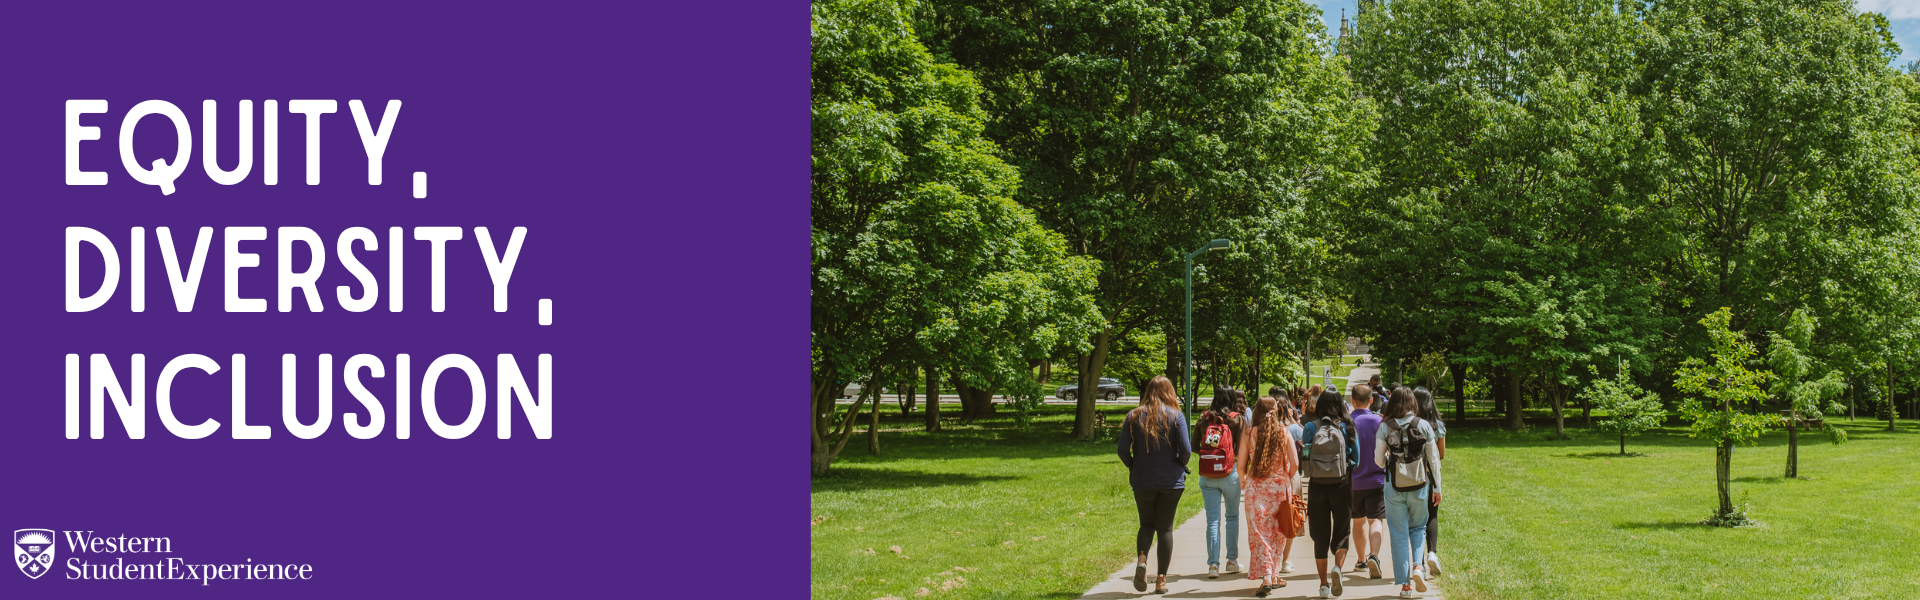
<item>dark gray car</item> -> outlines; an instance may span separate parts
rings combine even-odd
[[[1098,387],[1099,391],[1099,398],[1105,400],[1116,400],[1124,395],[1125,387],[1119,380],[1111,378],[1100,378]],[[1065,400],[1078,400],[1078,384],[1070,384],[1058,388],[1053,396]]]

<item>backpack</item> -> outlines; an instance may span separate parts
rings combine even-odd
[[[1209,411],[1206,420],[1207,424],[1198,440],[1198,451],[1201,476],[1214,479],[1223,479],[1233,474],[1235,469],[1235,454],[1232,432],[1228,421],[1219,420],[1217,414]],[[1227,419],[1238,419],[1238,413],[1229,413]]]
[[[1429,483],[1430,479],[1426,461],[1426,447],[1429,441],[1419,427],[1421,420],[1417,416],[1409,425],[1403,428],[1397,424],[1395,419],[1382,419],[1388,429],[1386,437],[1388,472],[1395,490],[1402,492],[1418,491]]]
[[[1309,460],[1306,469],[1311,483],[1326,484],[1336,484],[1346,482],[1348,475],[1347,441],[1343,425],[1335,422],[1330,418],[1323,417],[1316,430],[1309,451]]]

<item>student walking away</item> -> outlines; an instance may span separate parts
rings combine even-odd
[[[1195,426],[1198,433],[1194,438],[1192,449],[1198,460],[1200,478],[1199,487],[1203,496],[1206,519],[1206,532],[1208,579],[1217,578],[1222,570],[1220,565],[1221,527],[1224,520],[1226,535],[1226,573],[1239,573],[1238,558],[1242,478],[1237,467],[1238,449],[1245,448],[1243,439],[1247,426],[1236,406],[1244,403],[1244,394],[1229,393],[1215,396],[1212,406],[1200,416]]]
[[[1157,534],[1158,540],[1157,562],[1158,568],[1154,593],[1166,594],[1165,578],[1172,556],[1171,535],[1178,504],[1183,491],[1190,455],[1187,427],[1171,382],[1164,376],[1155,376],[1147,385],[1140,398],[1140,405],[1129,412],[1118,437],[1118,455],[1130,471],[1129,475],[1140,523],[1136,538],[1138,560],[1134,581],[1136,591],[1146,591],[1146,556]]]
[[[1366,569],[1372,579],[1381,578],[1381,568],[1377,554],[1383,535],[1385,513],[1383,489],[1385,482],[1385,472],[1371,460],[1363,460],[1353,473],[1351,506],[1354,553],[1365,558],[1355,564],[1355,571]],[[1371,456],[1376,450],[1374,441],[1382,420],[1380,416],[1372,412],[1374,396],[1370,387],[1363,384],[1352,388],[1351,399],[1355,407],[1351,417],[1358,442],[1357,446],[1361,456]]]
[[[1417,415],[1433,428],[1435,435],[1432,441],[1433,461],[1437,463],[1444,460],[1447,430],[1440,413],[1430,392],[1425,387],[1416,387],[1413,392],[1418,405]],[[1440,488],[1435,480],[1429,504],[1429,512],[1425,536],[1427,553],[1425,559],[1429,577],[1437,577],[1442,574],[1440,559],[1437,554],[1438,519]]]
[[[1295,518],[1293,474],[1297,467],[1296,444],[1279,421],[1280,403],[1272,398],[1260,398],[1254,411],[1253,426],[1246,439],[1248,443],[1239,450],[1239,470],[1246,487],[1249,516],[1249,546],[1252,554],[1248,577],[1260,582],[1255,597],[1267,597],[1273,589],[1287,586],[1281,568],[1286,555],[1284,543],[1291,538],[1291,521],[1284,525],[1281,521]]]
[[[1313,401],[1316,411],[1303,427],[1303,439],[1308,440],[1303,451],[1304,470],[1309,482],[1307,515],[1309,534],[1314,546],[1315,562],[1320,582],[1319,597],[1326,598],[1343,594],[1342,566],[1348,553],[1352,475],[1359,462],[1359,451],[1354,437],[1355,427],[1338,393],[1329,391]],[[1330,549],[1333,554],[1331,567],[1327,560]]]
[[[1441,462],[1435,459],[1432,441],[1438,438],[1430,423],[1418,416],[1419,405],[1412,390],[1404,387],[1394,390],[1386,410],[1384,425],[1377,431],[1375,449],[1370,461],[1386,471],[1390,490],[1386,492],[1387,522],[1391,542],[1395,584],[1400,586],[1400,598],[1413,598],[1428,590],[1427,577],[1417,557],[1424,557],[1429,503],[1438,504],[1441,498]]]
[[[1233,411],[1237,413],[1243,427],[1235,432],[1235,448],[1242,447],[1241,437],[1252,428],[1251,410],[1245,393],[1236,389],[1232,391]]]
[[[1301,450],[1300,442],[1303,431],[1300,422],[1300,414],[1282,390],[1273,387],[1272,391],[1281,423],[1285,427],[1293,444],[1288,450],[1293,457],[1296,465],[1295,471],[1287,475],[1286,483],[1296,494],[1294,511],[1301,524],[1304,524],[1304,490],[1297,459]],[[1296,531],[1294,535],[1289,536],[1282,542],[1281,557],[1290,557],[1293,544],[1296,538],[1300,537],[1300,531]],[[1282,558],[1280,573],[1289,574],[1293,572],[1293,566],[1289,558]]]

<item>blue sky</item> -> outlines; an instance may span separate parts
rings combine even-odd
[[[1855,0],[1857,6],[1863,11],[1878,12],[1888,16],[1892,24],[1892,31],[1904,54],[1893,63],[1897,66],[1920,58],[1920,0]],[[1350,17],[1356,12],[1357,0],[1307,0],[1321,7],[1331,33],[1337,33],[1341,10],[1345,9]]]

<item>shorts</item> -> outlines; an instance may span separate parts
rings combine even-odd
[[[1385,519],[1385,512],[1383,488],[1375,488],[1371,489],[1352,489],[1351,518]]]

